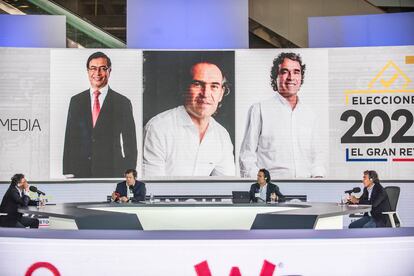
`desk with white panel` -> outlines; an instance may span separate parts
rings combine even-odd
[[[355,206],[345,205],[341,206],[336,203],[319,203],[315,202],[297,203],[253,204],[211,203],[128,203],[124,204],[114,203],[69,203],[45,206],[39,209],[35,207],[23,208],[19,209],[20,212],[37,215],[48,216],[51,229],[126,229],[149,230],[239,230],[262,229],[343,229],[343,223],[342,216],[350,214],[370,211],[371,206],[363,205]]]

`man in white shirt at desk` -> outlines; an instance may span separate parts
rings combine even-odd
[[[226,86],[226,80],[219,66],[204,60],[193,65],[191,69],[191,81],[188,86],[184,105],[166,111],[152,118],[145,126],[143,160],[143,168],[144,176],[199,176],[222,175],[235,175],[235,168],[232,142],[226,129],[222,126],[212,117],[216,112],[219,105],[228,90]]]
[[[275,92],[272,98],[252,105],[248,114],[247,125],[240,152],[240,171],[242,177],[254,177],[260,167],[268,168],[272,178],[296,178],[325,177],[325,157],[319,136],[320,132],[318,125],[318,119],[315,113],[307,106],[302,103],[297,95],[304,80],[305,67],[299,54],[293,53],[282,53],[274,59],[271,71],[271,84]]]

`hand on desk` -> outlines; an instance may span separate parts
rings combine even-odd
[[[127,197],[123,196],[124,197],[120,197],[119,201],[123,203],[125,203],[129,201],[129,199]]]
[[[118,202],[116,201],[121,202],[128,202],[128,198],[124,196],[122,197],[119,196],[121,195],[117,192],[113,192],[112,195],[112,200]]]
[[[348,201],[353,204],[358,204],[359,203],[359,199],[352,195],[352,196],[349,197]]]

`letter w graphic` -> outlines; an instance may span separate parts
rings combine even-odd
[[[197,274],[197,276],[212,276],[207,260],[202,262],[194,266]],[[276,265],[266,260],[264,260],[260,274],[260,276],[272,276],[276,268]],[[229,276],[242,276],[239,268],[237,267],[232,267],[230,271],[230,272]]]

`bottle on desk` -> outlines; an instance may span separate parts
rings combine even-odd
[[[270,198],[270,203],[272,204],[278,202],[278,198],[276,194],[277,193],[271,193]]]
[[[40,194],[37,198],[36,204],[37,208],[38,209],[39,209],[45,205],[44,202],[44,200],[42,196]]]

